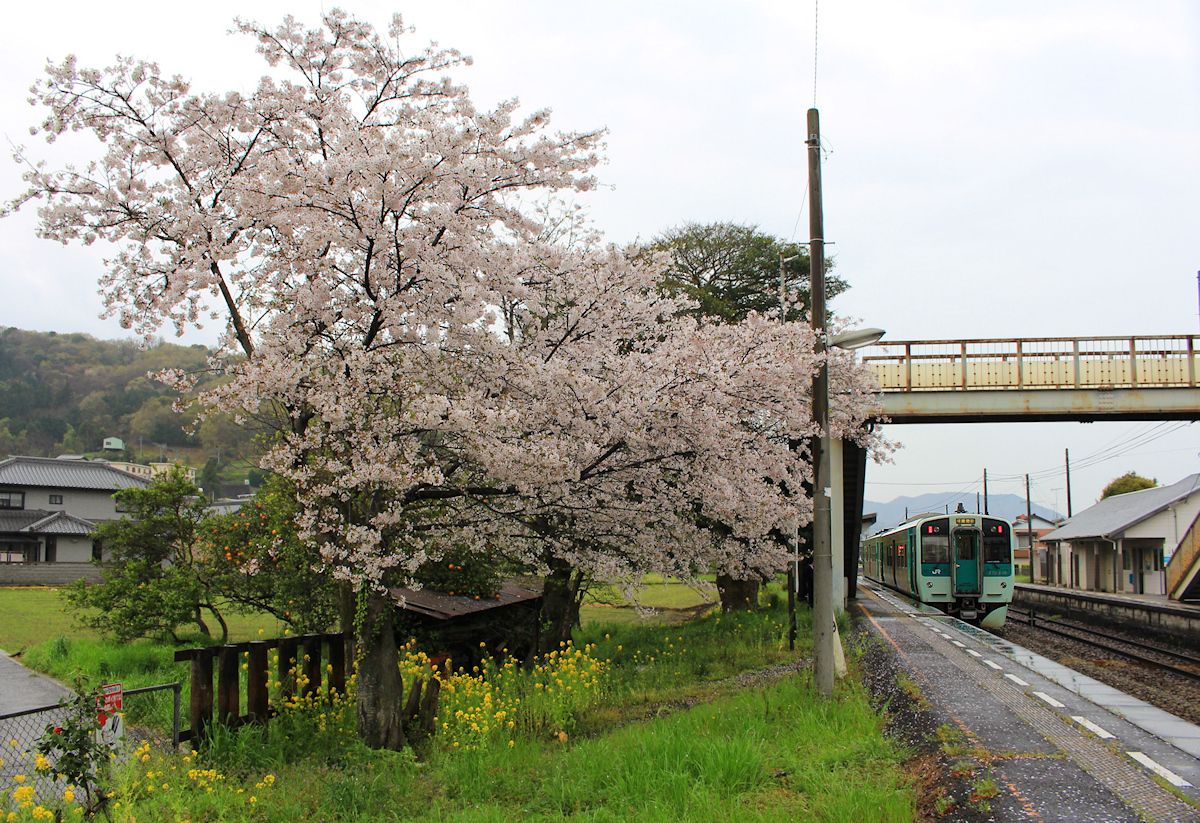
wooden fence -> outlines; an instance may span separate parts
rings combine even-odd
[[[190,728],[180,731],[179,741],[205,739],[208,729],[215,720],[231,727],[254,721],[265,722],[275,711],[270,701],[271,666],[269,650],[278,649],[275,681],[280,683],[281,700],[295,696],[297,682],[302,684],[301,697],[314,696],[322,686],[323,676],[330,695],[346,693],[346,637],[339,633],[304,635],[176,651],[175,662],[190,661]],[[241,711],[242,655],[246,655],[246,712]],[[216,671],[216,684],[214,689],[214,667]]]
[[[276,711],[270,700],[272,676],[270,650],[278,649],[274,680],[279,683],[278,696],[281,703],[297,695],[297,683],[300,697],[315,697],[324,684],[329,698],[346,693],[347,671],[347,636],[339,633],[304,635],[176,651],[175,662],[191,662],[190,685],[189,728],[179,730],[177,742],[205,740],[214,721],[233,728],[251,722],[266,722]],[[411,684],[401,712],[402,723],[427,735],[433,734],[445,661],[437,657],[427,677],[417,677]],[[241,709],[241,676],[243,655],[246,661],[246,712]],[[405,684],[401,683],[401,699]]]

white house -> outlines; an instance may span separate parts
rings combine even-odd
[[[91,533],[97,522],[120,517],[113,494],[121,489],[147,485],[149,481],[114,468],[107,463],[75,459],[56,459],[16,456],[0,461],[0,563],[82,563],[94,557]]]
[[[1194,474],[1175,484],[1112,496],[1075,515],[1041,539],[1048,547],[1048,581],[1034,581],[1091,591],[1159,594],[1166,594],[1165,566],[1200,514],[1200,474]]]

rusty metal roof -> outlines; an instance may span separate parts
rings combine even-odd
[[[447,620],[468,614],[481,612],[519,602],[535,600],[541,597],[541,592],[512,582],[503,585],[497,596],[491,599],[454,595],[427,589],[394,588],[390,591],[397,604],[401,608],[441,620]]]

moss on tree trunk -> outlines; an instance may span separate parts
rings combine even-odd
[[[538,645],[538,652],[544,654],[559,648],[560,644],[570,640],[573,628],[579,624],[582,593],[583,573],[575,570],[564,560],[553,558],[548,561],[549,571],[544,580],[541,620],[541,632]]]
[[[360,651],[356,681],[358,726],[360,738],[369,748],[399,751],[406,743],[403,725],[403,686],[399,671],[399,661],[393,626],[394,606],[389,595],[372,589],[366,596],[366,605],[358,631],[358,647]]]

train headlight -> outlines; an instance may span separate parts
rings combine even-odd
[[[1001,585],[1001,588],[1005,588],[1007,587],[1007,583],[1006,581],[1002,581],[1000,585]]]
[[[926,586],[927,584],[927,588],[931,588],[932,587],[932,583],[931,581],[927,581]]]

